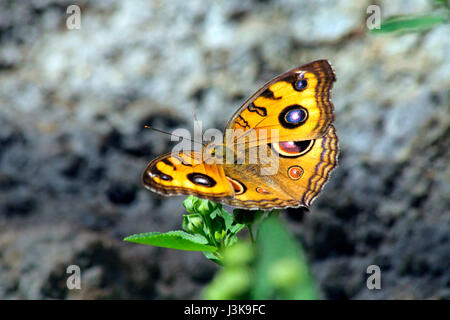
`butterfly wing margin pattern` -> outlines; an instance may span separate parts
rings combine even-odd
[[[234,192],[230,184],[226,178],[222,166],[214,163],[208,164],[194,159],[201,159],[199,153],[192,152],[190,153],[181,153],[177,154],[169,153],[163,155],[155,159],[149,163],[142,176],[142,182],[145,187],[152,191],[165,196],[180,195],[194,195],[198,197],[216,201],[222,201],[233,196]]]
[[[314,166],[314,173],[309,178],[306,190],[308,190],[303,194],[302,201],[303,204],[308,208],[317,197],[329,179],[330,173],[337,167],[339,151],[339,141],[335,127],[331,124],[326,134],[320,139],[316,140],[316,143],[320,144],[320,161]]]

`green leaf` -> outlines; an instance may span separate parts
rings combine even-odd
[[[225,210],[223,208],[221,211],[222,217],[223,217],[225,222],[225,226],[226,230],[230,230],[231,227],[234,220],[233,216]]]
[[[238,240],[238,237],[234,234],[228,233],[230,234],[227,234],[224,240],[224,246],[227,247],[234,245]]]
[[[229,268],[232,267],[245,267],[246,265],[250,265],[254,257],[254,251],[253,247],[250,242],[242,241],[231,246],[227,247],[223,254],[224,261],[224,265]]]
[[[448,0],[435,0],[433,1],[441,5],[445,6],[449,6]]]
[[[174,249],[192,251],[201,251],[214,252],[218,249],[216,247],[209,245],[207,239],[199,235],[194,235],[181,231],[170,231],[166,233],[152,232],[132,235],[125,238],[124,241],[126,241],[143,244]]]
[[[249,269],[245,267],[239,268],[225,268],[223,269],[217,274],[213,280],[204,290],[203,294],[203,298],[207,300],[222,300],[241,299],[245,299],[247,293],[251,284],[252,273]]]
[[[221,216],[221,209],[219,208],[217,208],[210,213],[210,218],[213,219],[217,217],[217,216]]]
[[[220,243],[223,239],[225,237],[226,231],[224,230],[220,230],[222,231],[215,231],[214,233],[214,237],[216,241]]]
[[[213,233],[217,231],[221,232],[221,231],[225,229],[225,222],[223,218],[219,216],[216,217],[216,218],[211,221],[211,226],[212,230],[211,230]]]
[[[223,263],[221,259],[220,259],[215,255],[211,252],[208,252],[204,251],[203,253],[206,258],[216,263],[221,266],[223,266]]]
[[[370,30],[370,33],[375,34],[379,34],[397,32],[414,32],[423,31],[431,28],[437,25],[445,23],[448,19],[443,15],[430,14],[428,15],[404,15],[391,17],[382,22],[380,29],[374,29]]]
[[[242,230],[245,226],[245,224],[235,223],[237,224],[232,225],[229,230],[230,233],[234,235],[235,234],[236,234]]]
[[[317,299],[317,291],[309,270],[305,254],[295,239],[288,233],[280,222],[278,216],[270,216],[261,222],[258,232],[256,244],[255,281],[252,291],[252,295],[253,299],[304,299],[308,300],[313,299]]]

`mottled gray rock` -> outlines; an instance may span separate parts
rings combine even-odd
[[[157,155],[170,150],[170,138],[142,128],[149,124],[167,131],[180,127],[192,128],[192,108],[203,123],[203,128],[216,127],[221,129],[237,107],[266,81],[288,69],[316,59],[328,58],[334,66],[338,80],[333,90],[337,128],[341,149],[339,167],[309,212],[298,209],[289,210],[283,216],[305,247],[324,299],[448,299],[450,287],[450,214],[450,153],[450,26],[445,24],[423,33],[398,36],[372,36],[365,33],[366,1],[226,1],[208,2],[197,0],[166,3],[150,1],[78,1],[82,11],[81,30],[67,30],[65,21],[68,1],[35,1],[22,2],[0,1],[0,298],[65,298],[69,299],[124,298],[169,299],[200,297],[203,286],[210,280],[217,268],[200,254],[158,249],[121,242],[122,238],[133,233],[179,229],[183,212],[181,197],[166,200],[143,189],[140,176],[148,161]],[[429,0],[379,1],[383,18],[394,14],[430,12],[433,8]],[[65,288],[66,265],[81,264],[85,289],[78,293]],[[372,264],[380,265],[382,273],[382,290],[368,290],[366,286],[366,267]]]

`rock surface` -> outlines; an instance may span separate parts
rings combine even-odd
[[[212,278],[217,268],[199,253],[188,253],[147,247],[121,242],[122,238],[133,233],[179,229],[183,212],[181,198],[165,199],[143,189],[139,178],[148,160],[170,149],[169,138],[142,128],[146,123],[167,131],[180,127],[192,128],[192,108],[206,127],[222,128],[237,107],[262,84],[280,72],[322,57],[331,60],[338,78],[333,93],[341,150],[340,165],[309,213],[291,209],[282,214],[307,251],[324,299],[448,299],[450,295],[450,109],[450,25],[443,25],[423,33],[394,36],[371,36],[365,32],[366,7],[372,3],[364,1],[260,1],[154,1],[80,1],[81,29],[68,30],[66,9],[72,1],[35,0],[23,2],[0,1],[0,299],[28,299],[51,298],[63,299],[132,298],[157,299],[199,298],[203,287]],[[431,1],[409,1],[379,1],[383,17],[396,14],[431,12]],[[66,289],[66,267],[74,264],[82,267],[82,291]],[[366,289],[366,267],[376,263],[382,271],[382,290]]]

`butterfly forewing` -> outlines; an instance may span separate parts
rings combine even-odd
[[[233,190],[226,178],[222,166],[215,163],[200,162],[201,154],[194,152],[182,152],[175,154],[168,153],[152,161],[147,167],[142,177],[142,181],[145,187],[157,193],[164,195],[172,195],[189,194],[208,199],[219,201],[225,198],[233,196]]]
[[[291,70],[267,83],[264,87],[259,90],[240,107],[227,124],[227,129],[248,131],[255,130],[257,134],[255,145],[272,142],[273,134],[277,134],[280,141],[292,141],[316,139],[324,135],[329,126],[334,121],[334,107],[330,99],[330,91],[336,78],[331,66],[327,60],[319,60]],[[261,129],[266,131],[263,135],[259,134]],[[279,130],[273,133],[272,129]]]

